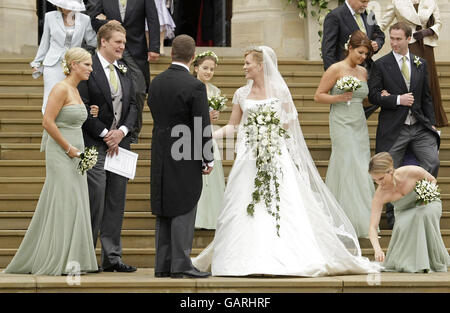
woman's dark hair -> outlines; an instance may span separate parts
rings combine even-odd
[[[345,52],[345,56],[347,56],[349,52],[350,45],[353,49],[361,47],[365,47],[368,49],[368,53],[367,58],[370,58],[373,54],[373,50],[372,46],[371,41],[365,33],[360,30],[357,30],[353,32],[349,38],[348,45]]]

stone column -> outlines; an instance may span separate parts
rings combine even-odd
[[[0,0],[0,42],[2,43],[0,46],[0,54],[4,55],[15,54],[29,56],[31,52],[29,51],[28,47],[33,46],[37,46],[37,35],[38,31],[37,27],[36,0]],[[32,48],[31,51],[35,51]]]
[[[267,45],[273,48],[279,57],[288,57],[302,59],[306,58],[308,43],[305,38],[304,25],[304,21],[298,17],[298,10],[294,4],[289,5],[287,1],[279,0],[233,0],[233,13],[231,29],[231,44],[233,48],[242,50],[251,45]]]

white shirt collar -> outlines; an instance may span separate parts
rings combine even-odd
[[[393,51],[392,51],[394,55],[396,60],[398,61],[396,62],[401,62],[403,57],[403,55],[397,53]],[[406,56],[407,61],[409,62],[410,60],[410,54],[409,49],[408,51],[405,56]]]
[[[355,11],[353,9],[349,4],[347,0],[345,2],[345,3],[349,9],[352,15],[354,16],[355,15]]]
[[[98,50],[97,53],[97,54],[101,63],[103,68],[105,69],[108,68],[108,67],[111,63],[104,58]],[[114,61],[113,65],[117,67],[118,67],[118,65],[117,61],[118,60]]]
[[[189,67],[185,64],[180,62],[177,62],[173,61],[172,64],[181,66],[185,68],[185,70],[186,68],[189,73],[190,71]]]

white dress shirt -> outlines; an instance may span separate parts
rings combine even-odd
[[[97,52],[97,54],[101,63],[103,69],[107,78],[107,79],[110,84],[110,70],[109,65],[112,63],[110,63],[102,56],[100,52]],[[125,137],[128,134],[129,130],[125,125],[121,125],[118,129],[123,131]],[[118,83],[120,83],[119,74],[118,76],[117,70],[118,64],[116,60],[113,64],[114,66],[115,75],[116,75]],[[100,135],[100,137],[105,137],[109,130],[105,128]]]

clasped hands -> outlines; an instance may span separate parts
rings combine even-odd
[[[118,155],[119,151],[119,144],[122,140],[125,135],[123,131],[119,129],[114,129],[116,130],[109,130],[108,132],[103,139],[103,141],[107,144],[108,148],[107,153],[108,155],[113,156],[114,154]]]
[[[107,153],[112,156],[112,155],[116,154],[117,155],[119,151],[119,147],[118,146],[121,141],[125,135],[123,131],[119,130],[115,129],[117,130],[110,130],[105,136],[103,140],[108,146],[108,148]],[[98,117],[99,107],[95,105],[91,105],[90,108],[90,113],[92,117],[96,118]]]

